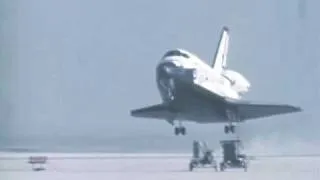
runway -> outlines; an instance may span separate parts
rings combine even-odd
[[[205,179],[217,179],[222,180],[226,179],[249,180],[264,179],[268,180],[281,179],[299,180],[306,179],[319,179],[320,175],[319,171],[320,167],[320,157],[295,157],[259,158],[250,161],[248,172],[244,172],[243,169],[229,169],[225,172],[216,172],[210,168],[196,169],[192,172],[188,172],[188,163],[192,154],[38,154],[48,156],[48,162],[46,166],[46,171],[35,172],[31,170],[31,165],[27,163],[27,159],[32,154],[22,153],[17,154],[9,153],[2,153],[0,156],[0,175],[1,179],[19,180],[62,179],[68,180],[73,178],[78,180],[87,179],[107,179],[128,180],[157,179],[161,180],[168,179],[182,179],[186,180]]]

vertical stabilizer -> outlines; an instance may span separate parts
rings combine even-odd
[[[226,66],[228,50],[229,42],[229,28],[225,26],[222,29],[221,33],[220,38],[217,49],[216,50],[215,56],[211,65],[214,70],[219,73],[221,73],[221,72]]]

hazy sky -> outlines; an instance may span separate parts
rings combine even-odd
[[[291,0],[281,1],[277,0],[213,1],[172,1],[168,0],[156,1],[140,0],[136,1],[74,0],[2,0],[0,6],[0,63],[1,67],[0,106],[1,130],[2,142],[18,145],[22,142],[34,143],[38,136],[49,144],[56,140],[70,138],[72,142],[79,141],[84,143],[95,140],[102,144],[113,138],[135,139],[137,143],[146,139],[164,139],[170,143],[188,142],[195,138],[218,137],[223,134],[222,125],[199,125],[191,123],[186,124],[189,134],[185,137],[174,137],[172,127],[164,121],[134,118],[129,115],[129,110],[161,102],[155,82],[155,67],[162,55],[168,50],[174,48],[183,48],[195,53],[207,62],[212,61],[222,25],[230,26],[231,38],[228,61],[229,67],[243,73],[252,82],[252,89],[247,98],[253,100],[283,103],[298,105],[305,109],[304,113],[274,117],[246,123],[241,127],[248,140],[252,137],[266,137],[281,133],[281,138],[289,137],[293,139],[300,138],[310,141],[320,137],[316,132],[320,124],[318,115],[319,87],[320,29],[318,9],[320,2],[316,0]]]

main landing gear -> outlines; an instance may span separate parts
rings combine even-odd
[[[224,127],[224,130],[225,134],[229,134],[230,133],[234,134],[235,132],[235,130],[236,126],[232,123],[236,123],[240,122],[240,119],[238,114],[236,110],[232,110],[228,109],[226,111],[226,115],[229,121],[229,124]]]
[[[174,128],[174,132],[176,136],[182,134],[180,135],[185,135],[186,133],[186,128],[182,126],[178,127],[176,127]]]
[[[227,124],[224,128],[224,130],[225,134],[229,134],[229,132],[233,134],[235,133],[235,128],[236,126],[232,124],[228,125]]]
[[[181,121],[178,121],[178,127],[177,125],[174,129],[174,134],[177,136],[181,134],[181,135],[185,135],[186,133],[186,128],[183,126]],[[173,125],[174,125],[173,121],[172,124]]]

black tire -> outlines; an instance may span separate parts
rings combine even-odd
[[[244,171],[247,172],[247,163],[244,163]]]
[[[193,167],[193,163],[189,163],[189,171],[193,171],[194,165]]]
[[[222,173],[225,169],[224,164],[222,162],[220,165],[220,170]]]
[[[218,168],[215,164],[214,169],[216,173],[218,170]]]
[[[230,129],[231,133],[234,133],[235,131],[235,126],[234,125],[230,125]]]
[[[224,128],[225,135],[226,134],[230,133],[229,132],[229,126],[226,125]]]
[[[186,133],[186,128],[185,127],[181,127],[180,131],[182,135],[185,135]]]

